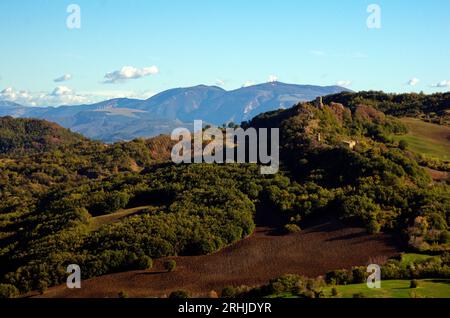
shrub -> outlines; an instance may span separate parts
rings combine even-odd
[[[301,229],[298,225],[294,224],[286,224],[284,227],[285,232],[288,234],[296,233],[301,231]]]
[[[408,142],[405,140],[400,140],[399,144],[399,148],[402,150],[406,150],[408,147]]]
[[[268,287],[272,294],[276,294],[284,292],[292,292],[300,287],[304,282],[303,282],[301,277],[297,275],[290,274],[286,274],[279,277],[270,281]]]
[[[45,293],[44,292],[48,289],[48,283],[46,281],[42,280],[40,280],[37,285],[37,289],[38,291],[41,295]]]
[[[450,232],[448,231],[442,231],[440,234],[439,240],[441,244],[445,244],[450,243]]]
[[[413,279],[414,280],[411,280],[410,284],[410,288],[413,289],[415,289],[419,287],[419,282],[417,280]]]
[[[221,297],[224,298],[233,298],[236,294],[236,289],[234,287],[230,286],[226,286],[222,291],[221,293]]]
[[[174,260],[166,260],[164,263],[164,268],[169,272],[171,272],[175,270],[177,264],[176,263]]]
[[[123,291],[121,291],[118,293],[118,297],[121,298],[127,298],[129,297],[127,293]]]
[[[137,265],[138,269],[146,270],[147,269],[151,269],[153,266],[153,262],[151,258],[147,256],[144,255],[144,256],[139,257],[138,262],[137,260]]]
[[[331,290],[331,296],[333,297],[337,297],[339,295],[338,291],[336,287],[333,287]]]
[[[326,275],[326,282],[329,284],[344,285],[352,283],[353,281],[352,273],[346,270],[333,270],[335,271],[328,272]]]
[[[169,298],[174,299],[185,299],[190,297],[190,296],[189,292],[182,290],[178,290],[173,292],[169,295]]]
[[[0,298],[14,298],[18,296],[19,296],[19,291],[15,286],[8,284],[0,284]]]
[[[363,267],[354,267],[352,270],[352,275],[353,281],[351,281],[355,284],[357,284],[364,283],[366,280],[366,269]]]
[[[380,233],[381,229],[381,226],[377,220],[373,219],[372,219],[367,226],[367,229],[370,234],[376,234]]]

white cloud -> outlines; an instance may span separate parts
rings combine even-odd
[[[72,94],[72,90],[69,88],[65,86],[59,86],[55,88],[51,94],[53,96],[59,96]]]
[[[416,86],[420,81],[421,80],[415,77],[413,78],[412,78],[406,83],[410,86]]]
[[[347,87],[351,85],[353,83],[349,80],[341,80],[336,83],[339,86],[343,87]]]
[[[219,86],[223,86],[225,85],[225,81],[221,79],[216,79],[215,84],[215,85]]]
[[[278,81],[278,77],[275,75],[270,75],[268,79],[268,82],[271,83],[276,82]]]
[[[54,78],[54,82],[63,82],[68,81],[72,79],[72,75],[70,74],[65,74],[61,76],[55,79]]]
[[[140,69],[130,66],[125,66],[118,70],[105,74],[103,83],[113,84],[121,82],[132,79],[136,79],[151,75],[155,75],[159,73],[159,69],[155,66],[145,67]]]
[[[23,90],[17,91],[13,88],[9,87],[0,92],[0,100],[5,100],[15,102],[22,105],[27,106],[48,106],[71,105],[85,103],[87,103],[91,101],[85,96],[76,93],[69,88],[64,86],[60,86],[55,88],[52,92],[31,92]]]
[[[11,87],[10,87],[3,89],[0,93],[0,100],[5,100],[15,102],[21,104],[27,105],[34,106],[36,105],[32,95],[27,91],[23,90],[17,91]]]
[[[0,95],[3,97],[14,98],[13,93],[14,95],[14,91],[11,87],[7,87],[9,88],[6,88],[0,92]]]
[[[450,87],[450,81],[444,80],[436,84],[430,86],[438,88],[443,88]]]
[[[52,106],[69,105],[90,104],[110,99],[119,98],[147,99],[156,94],[152,91],[103,91],[81,92],[76,92],[68,87],[64,86],[59,86],[49,92],[31,92],[22,90],[18,91],[10,87],[3,89],[0,93],[0,100],[12,101],[25,106]]]
[[[241,86],[243,87],[247,87],[254,86],[255,84],[255,82],[251,81],[247,81]]]

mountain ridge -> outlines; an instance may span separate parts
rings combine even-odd
[[[189,127],[194,120],[202,120],[206,123],[217,125],[230,122],[238,123],[249,120],[261,113],[273,110],[288,108],[298,103],[312,100],[319,96],[351,91],[343,87],[288,84],[279,82],[270,82],[228,91],[216,86],[201,85],[169,89],[144,100],[124,98],[118,98],[107,100],[92,104],[75,105],[71,106],[65,105],[54,107],[29,107],[9,102],[4,102],[5,106],[0,105],[0,116],[9,116],[25,118],[33,118],[49,120],[91,138],[109,142],[128,140],[140,137],[150,137],[165,133],[169,133],[175,128],[182,126]]]

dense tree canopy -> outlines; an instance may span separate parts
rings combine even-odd
[[[399,96],[372,92],[356,94],[344,93],[325,98],[325,106],[321,109],[305,102],[290,109],[262,114],[242,127],[280,127],[282,170],[277,175],[262,176],[256,164],[213,164],[174,165],[168,161],[172,144],[168,137],[161,136],[150,140],[137,140],[109,145],[94,142],[49,123],[31,120],[0,118],[0,273],[1,294],[7,295],[42,289],[63,282],[66,277],[65,269],[68,264],[80,264],[85,278],[122,270],[150,268],[154,258],[178,255],[192,255],[212,253],[251,234],[254,230],[256,206],[266,205],[282,217],[287,231],[300,231],[303,219],[320,214],[334,214],[345,220],[365,226],[372,233],[387,231],[398,233],[416,250],[440,252],[449,250],[450,194],[448,183],[434,183],[420,165],[420,160],[405,147],[390,139],[391,134],[404,134],[407,128],[388,114],[397,115],[411,111],[411,103],[424,114],[437,113],[447,107],[448,95],[415,96]],[[291,278],[286,277],[281,281],[272,281],[270,288],[288,288]],[[301,287],[299,293],[310,293],[312,289]]]

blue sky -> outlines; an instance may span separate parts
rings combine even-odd
[[[0,34],[2,41],[0,56],[0,98],[35,105],[88,102],[119,96],[146,97],[169,88],[191,86],[200,84],[219,85],[226,89],[235,89],[247,84],[267,82],[270,77],[288,83],[326,85],[343,84],[354,90],[382,90],[390,92],[424,91],[431,92],[450,91],[450,0],[417,1],[395,0],[382,1],[342,0],[307,1],[297,0],[88,0],[1,0],[0,5]],[[78,4],[81,10],[81,29],[69,29],[66,25],[68,4]],[[381,7],[381,29],[368,29],[366,22],[368,17],[367,8],[373,2]],[[53,81],[64,75],[70,80],[57,82]],[[126,74],[133,79],[123,79]]]

